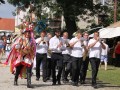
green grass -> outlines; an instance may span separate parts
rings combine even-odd
[[[106,71],[105,71],[103,66],[102,66],[98,73],[98,74],[97,78],[101,81],[105,83],[110,83],[112,85],[120,85],[120,68],[115,67],[111,66],[108,66],[108,70]],[[91,78],[91,71],[88,71],[87,78]],[[90,68],[90,67],[89,66],[89,68]]]

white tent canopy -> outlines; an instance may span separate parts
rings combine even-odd
[[[114,29],[109,31],[109,32],[102,36],[102,38],[112,38],[120,36],[120,27],[116,27],[118,28],[114,28]]]
[[[113,30],[115,29],[113,28],[103,28],[98,31],[100,34],[100,38],[106,38],[105,35],[109,33]],[[94,34],[92,34],[88,37],[93,37]]]
[[[116,27],[118,28],[104,28],[99,30],[100,36],[100,38],[112,38],[120,36],[120,27]],[[94,34],[92,34],[88,37],[93,37]]]

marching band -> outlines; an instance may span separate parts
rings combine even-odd
[[[76,31],[76,35],[71,39],[68,39],[69,34],[66,32],[63,33],[62,38],[61,36],[61,32],[60,30],[56,30],[55,29],[54,34],[53,38],[51,33],[48,33],[48,34],[44,31],[40,32],[40,37],[35,40],[35,44],[33,43],[32,43],[34,39],[30,37],[30,31],[25,30],[24,35],[23,33],[24,38],[19,39],[15,45],[16,56],[16,60],[11,60],[12,73],[14,72],[15,74],[14,85],[18,85],[17,81],[23,67],[26,67],[27,69],[27,86],[28,88],[32,88],[31,83],[32,68],[34,64],[32,63],[36,63],[36,66],[34,66],[36,70],[36,81],[39,81],[40,77],[40,67],[42,64],[42,76],[43,82],[45,82],[50,79],[52,78],[52,85],[57,85],[55,84],[61,85],[61,81],[63,80],[63,83],[66,83],[70,81],[71,79],[71,84],[74,86],[78,86],[79,82],[81,84],[85,84],[86,76],[89,62],[89,60],[91,65],[92,71],[92,85],[95,89],[97,86],[96,79],[100,62],[101,50],[106,48],[104,44],[100,41],[99,37],[99,33],[97,32],[94,33],[94,37],[91,39],[89,39],[89,34],[86,32],[85,32],[82,37],[82,32],[81,34],[80,30]],[[15,53],[14,50],[11,50],[12,53]],[[11,52],[10,55],[8,56],[11,56]],[[9,59],[11,58],[9,57],[8,57]],[[69,75],[70,77],[70,78],[68,77]]]

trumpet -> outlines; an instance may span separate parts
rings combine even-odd
[[[44,38],[41,40],[43,44],[46,44],[45,40],[44,39]]]

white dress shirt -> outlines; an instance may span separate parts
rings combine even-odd
[[[78,58],[81,58],[83,54],[83,47],[81,46],[81,42],[79,41],[77,40],[80,40],[76,37],[72,38],[70,41],[70,43],[73,43],[77,41],[78,41],[75,45],[74,43],[74,45],[72,49],[71,50],[71,56]]]
[[[101,57],[101,53],[102,47],[100,42],[98,42],[91,48],[90,49],[89,54],[89,58],[94,58],[92,57],[99,58]],[[92,39],[89,40],[88,46],[96,41],[94,38]]]
[[[71,53],[71,51],[70,47],[67,47],[67,43],[68,45],[70,41],[69,39],[64,39],[62,36],[63,41],[63,45],[64,51],[63,49],[62,54],[66,54],[70,55]]]
[[[42,38],[37,38],[36,41],[37,45],[36,46],[36,52],[40,54],[46,54],[48,49],[48,47],[47,40],[43,40],[46,42],[44,45],[43,41],[41,41],[41,39]],[[42,42],[40,44],[39,41],[40,41]],[[46,38],[46,37],[45,36],[45,38]]]
[[[58,48],[57,46],[62,42],[63,44],[63,41],[61,37],[58,38],[55,36],[51,38],[49,42],[49,48],[52,52],[57,53],[62,53],[63,46],[62,46]]]

